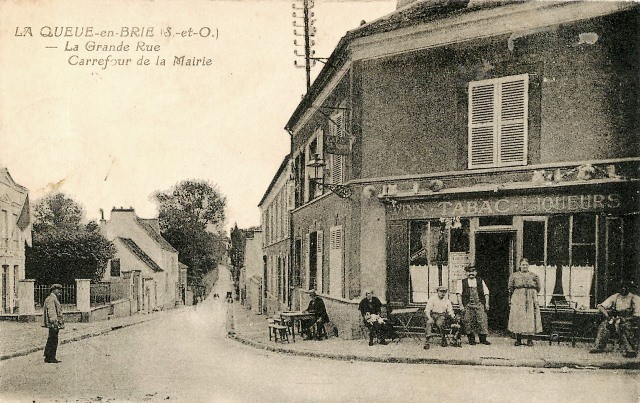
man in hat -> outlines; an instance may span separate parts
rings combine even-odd
[[[386,343],[384,335],[384,321],[381,317],[382,302],[375,296],[374,296],[372,291],[367,290],[365,293],[365,298],[362,299],[359,304],[359,309],[365,324],[369,331],[369,346],[373,345],[374,336],[377,337],[379,344],[385,345]]]
[[[467,278],[458,281],[456,292],[460,308],[463,313],[464,323],[470,346],[476,344],[475,334],[479,334],[479,340],[481,344],[488,345],[492,344],[487,340],[488,326],[488,321],[486,311],[490,309],[489,300],[489,291],[484,281],[478,276],[475,266],[470,265],[465,269]]]
[[[433,334],[433,328],[435,327],[441,338],[441,346],[446,347],[447,343],[444,329],[454,317],[454,312],[452,304],[447,295],[447,288],[443,286],[439,286],[437,289],[437,294],[430,296],[426,304],[425,310],[426,322],[426,335],[424,349],[429,349],[429,341]]]
[[[315,290],[311,290],[309,294],[311,299],[306,312],[315,314],[315,320],[303,321],[302,326],[306,334],[308,339],[312,337],[313,333],[313,329],[312,328],[315,323],[316,329],[315,336],[317,340],[321,340],[323,336],[328,337],[324,328],[324,324],[329,322],[329,319],[324,302],[317,294]]]
[[[58,342],[58,334],[60,329],[64,327],[61,305],[58,298],[61,294],[62,288],[61,284],[53,284],[50,288],[50,295],[45,299],[44,306],[44,312],[43,316],[44,320],[44,327],[48,327],[48,337],[44,352],[44,363],[58,363],[60,362],[56,357]]]
[[[589,353],[599,353],[604,351],[607,343],[612,333],[618,337],[623,355],[627,358],[633,358],[637,357],[637,352],[640,335],[637,330],[640,323],[640,298],[630,291],[635,285],[630,281],[626,281],[621,284],[620,292],[612,295],[603,302],[597,306],[598,310],[605,317],[598,329],[594,347]]]

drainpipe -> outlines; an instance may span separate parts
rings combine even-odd
[[[287,303],[289,310],[292,310],[292,302],[294,291],[292,281],[292,277],[295,261],[295,244],[294,233],[293,210],[287,211],[289,217],[289,257],[288,262],[289,266],[288,271],[288,281],[291,292],[289,294]],[[292,168],[293,160],[293,133],[291,129],[285,128],[290,137],[289,167]],[[294,203],[293,207],[295,210],[296,190],[294,180],[293,197]],[[289,180],[291,180],[291,174],[293,174],[293,170],[291,168]]]

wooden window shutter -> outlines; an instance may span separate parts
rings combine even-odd
[[[305,281],[305,288],[308,289],[310,288],[310,234],[306,232],[304,239],[304,243],[303,247],[304,253],[304,274],[306,278]]]
[[[469,83],[469,137],[468,154],[469,168],[476,168],[494,165],[496,148],[495,141],[497,126],[497,122],[495,110],[496,89],[497,87],[496,83],[482,81]]]
[[[528,96],[528,74],[505,77],[469,83],[469,117],[468,126],[469,132],[468,155],[468,164],[470,168],[522,165],[527,164]]]
[[[329,271],[329,294],[338,297],[343,297],[343,283],[344,279],[343,270],[343,233],[342,226],[335,226],[330,228]]]
[[[323,266],[323,231],[316,231],[317,237],[316,235],[317,243],[316,241],[317,249],[316,247],[317,257],[316,262],[317,268],[317,288],[318,292],[325,292],[323,279],[324,275]]]
[[[504,79],[500,84],[500,106],[499,129],[499,165],[519,165],[526,164],[527,160],[527,132],[528,100],[527,94],[528,84],[528,75],[522,75]]]

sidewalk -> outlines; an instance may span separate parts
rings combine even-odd
[[[368,341],[364,339],[352,340],[344,340],[336,338],[320,341],[306,341],[296,337],[295,344],[291,338],[289,343],[269,341],[265,316],[252,313],[237,302],[229,306],[233,311],[233,325],[229,330],[229,337],[241,342],[255,347],[277,352],[307,356],[347,360],[402,363],[504,366],[544,368],[579,369],[640,369],[640,359],[625,359],[618,350],[599,354],[589,354],[590,344],[578,343],[574,349],[570,343],[554,344],[550,346],[547,341],[536,341],[534,347],[515,347],[512,339],[504,337],[489,338],[490,346],[481,345],[471,346],[464,342],[462,348],[450,347],[443,348],[432,342],[430,350],[423,350],[423,341],[407,338],[384,345],[368,346]]]
[[[0,321],[0,361],[20,356],[43,350],[47,339],[47,329],[43,328],[41,321],[29,322]],[[163,315],[176,311],[176,308],[169,311],[160,311],[149,314],[141,314],[108,320],[85,323],[67,323],[65,328],[59,332],[59,345],[87,338],[102,335],[118,329],[156,319]]]

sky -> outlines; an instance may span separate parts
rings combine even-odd
[[[113,0],[91,1],[0,1],[0,166],[6,166],[16,182],[28,188],[32,202],[52,192],[61,191],[83,205],[88,219],[98,219],[103,208],[108,216],[112,207],[134,207],[139,217],[157,217],[157,207],[150,197],[156,190],[167,190],[184,179],[202,179],[212,182],[227,199],[227,228],[236,223],[242,228],[260,224],[258,204],[289,148],[289,136],[283,128],[306,90],[305,72],[295,67],[292,1],[211,1],[205,0],[171,1]],[[317,1],[313,10],[316,29],[316,57],[328,57],[345,32],[358,26],[361,20],[371,21],[395,10],[395,1]],[[176,57],[204,60],[205,66],[173,65]],[[313,70],[313,78],[320,72],[320,62]]]

